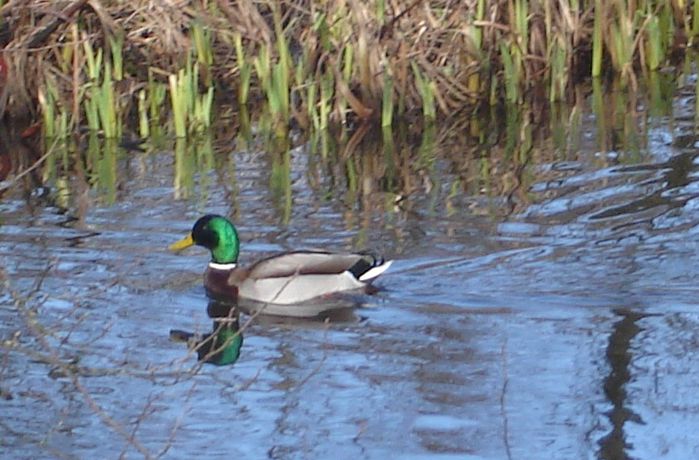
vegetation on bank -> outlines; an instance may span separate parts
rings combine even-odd
[[[122,137],[124,122],[145,138],[164,125],[179,138],[209,129],[214,104],[230,104],[242,124],[250,124],[248,109],[254,109],[253,123],[283,136],[292,125],[307,130],[322,130],[333,125],[371,121],[388,127],[398,118],[434,120],[441,116],[505,101],[516,104],[530,100],[557,101],[567,98],[575,82],[592,77],[618,76],[624,84],[635,86],[639,74],[660,70],[692,44],[699,31],[699,4],[680,0],[473,0],[457,2],[430,0],[401,1],[371,0],[286,1],[220,0],[178,1],[38,0],[26,2],[1,1],[3,59],[0,75],[4,80],[0,111],[13,118],[41,119],[46,138],[61,137],[85,127],[111,138]]]

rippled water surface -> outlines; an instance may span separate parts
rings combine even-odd
[[[0,454],[7,458],[75,458],[163,456],[167,458],[343,458],[460,459],[699,458],[698,364],[699,322],[696,279],[699,274],[699,163],[694,132],[694,98],[679,94],[666,112],[655,115],[644,111],[605,129],[586,103],[576,108],[580,131],[557,133],[577,142],[555,143],[546,135],[534,135],[527,159],[508,158],[507,139],[495,140],[489,156],[475,157],[451,131],[448,149],[441,142],[363,143],[362,149],[336,149],[309,142],[278,154],[263,145],[231,142],[213,152],[183,156],[166,149],[118,153],[113,160],[113,181],[70,177],[47,180],[45,189],[15,185],[0,200],[0,254],[6,283],[0,296],[0,412]],[[170,329],[208,333],[212,327],[200,279],[208,254],[196,248],[181,256],[166,252],[167,245],[186,233],[198,216],[209,211],[232,216],[242,237],[242,263],[275,251],[310,247],[378,250],[397,262],[378,282],[380,293],[358,296],[359,307],[325,321],[242,316],[244,342],[240,359],[232,366],[197,365],[196,356],[170,338]],[[183,173],[183,162],[190,161],[192,174]]]

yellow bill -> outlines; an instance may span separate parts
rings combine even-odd
[[[195,244],[193,239],[191,233],[185,237],[169,246],[169,251],[180,251],[194,245]]]

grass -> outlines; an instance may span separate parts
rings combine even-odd
[[[619,78],[635,87],[640,76],[673,65],[672,57],[682,55],[699,34],[699,6],[680,0],[498,0],[401,2],[332,0],[325,2],[196,2],[181,10],[146,1],[65,3],[36,0],[16,5],[18,21],[4,45],[10,76],[0,110],[10,115],[43,111],[46,137],[83,127],[118,138],[126,120],[138,120],[138,132],[144,136],[171,117],[175,136],[190,136],[209,127],[213,102],[250,109],[254,119],[282,138],[293,125],[309,131],[366,122],[388,127],[400,119],[419,117],[427,123],[457,112],[471,113],[479,107],[505,102],[524,106],[540,96],[549,101],[565,100],[574,85],[588,77]],[[60,127],[48,120],[66,116]]]
[[[185,138],[189,136],[204,133],[211,125],[211,121],[213,105],[214,87],[210,85],[206,91],[200,94],[199,87],[200,62],[193,63],[189,58],[185,67],[175,74],[171,74],[168,78],[175,135],[179,138]]]

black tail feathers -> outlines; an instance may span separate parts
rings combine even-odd
[[[369,252],[361,252],[362,258],[355,263],[348,271],[352,273],[354,277],[358,279],[364,274],[373,268],[380,265],[384,263],[384,259],[382,257],[378,257],[374,254]]]

